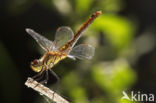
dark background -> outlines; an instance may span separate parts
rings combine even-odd
[[[72,26],[74,20],[70,20],[71,17],[65,15],[65,16],[60,13],[53,7],[51,8],[47,7],[40,2],[35,1],[26,3],[26,7],[19,7],[19,9],[22,8],[23,10],[17,12],[13,10],[14,11],[8,10],[9,6],[7,5],[12,5],[9,0],[0,0],[0,40],[1,46],[0,51],[0,61],[2,66],[0,66],[0,79],[0,91],[1,103],[10,103],[8,102],[17,103],[32,103],[35,101],[35,97],[39,95],[31,89],[27,88],[24,84],[28,76],[33,76],[35,73],[30,69],[29,65],[32,60],[40,57],[40,53],[38,51],[38,46],[36,42],[24,31],[26,27],[32,28],[43,35],[45,33],[49,34],[46,36],[51,38],[50,39],[54,38],[55,31],[59,26],[63,25],[67,25]],[[134,39],[142,35],[147,31],[154,39],[155,37],[156,30],[155,32],[156,26],[156,5],[155,7],[156,1],[154,0],[125,0],[124,3],[125,4],[123,9],[119,11],[115,12],[115,14],[121,16],[130,18],[136,22],[137,26],[135,34]],[[154,45],[151,50],[146,53],[142,55],[131,65],[137,76],[137,81],[131,86],[130,90],[142,91],[145,93],[151,93],[156,94],[156,48]],[[70,72],[73,69],[71,68],[67,70],[63,70],[63,73],[58,75],[62,78]],[[60,63],[60,65],[67,66],[71,65],[75,61],[67,60],[67,62]],[[82,21],[86,20],[85,18],[89,16],[92,12],[87,13],[89,14],[85,14],[85,16]],[[76,14],[81,15],[80,18],[84,14]],[[1,48],[5,49],[2,52]],[[100,0],[97,2],[101,2]],[[94,11],[94,9],[91,10]],[[140,45],[143,46],[145,45]]]

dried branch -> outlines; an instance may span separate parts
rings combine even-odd
[[[26,80],[25,84],[27,87],[31,87],[32,89],[40,93],[41,94],[45,95],[47,97],[51,100],[57,103],[70,103],[58,94],[55,92],[51,90],[47,87],[45,87],[45,86],[41,84],[29,77],[28,76],[27,82]]]

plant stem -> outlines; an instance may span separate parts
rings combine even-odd
[[[51,100],[57,103],[69,103],[69,102],[58,94],[47,87],[41,84],[29,77],[28,77],[27,81],[25,83],[26,86],[29,87],[38,92],[42,95],[44,95],[50,99]]]

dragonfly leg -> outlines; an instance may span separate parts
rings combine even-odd
[[[59,84],[60,80],[60,79],[56,73],[51,69],[49,69],[49,70],[57,80],[56,85]],[[55,90],[59,89],[58,88],[58,86],[57,86]],[[54,97],[55,91],[53,94],[53,99]]]
[[[44,76],[45,75],[45,71],[41,72],[40,73],[40,77],[36,78],[36,81],[40,81]]]
[[[49,80],[48,70],[44,71],[46,72],[46,79],[40,82],[42,84],[47,84],[48,78]]]
[[[39,73],[37,74],[31,78],[35,79],[40,76],[42,75]]]
[[[56,77],[58,83],[60,80],[60,79],[56,73],[51,69],[49,69],[52,74]]]
[[[46,70],[46,83],[45,81],[46,85],[49,78],[48,74],[48,70]]]
[[[45,73],[43,69],[42,68],[41,72],[40,72],[36,75],[31,78],[36,79],[34,80],[38,81],[43,78],[44,74]]]
[[[42,79],[45,73],[45,71],[41,71],[38,75],[37,73],[37,76],[36,75],[35,74],[35,80],[38,81]],[[34,86],[34,88],[38,86],[40,84],[38,84]],[[39,77],[37,79],[36,77],[37,77]],[[43,83],[41,82],[40,82],[41,84]],[[33,77],[33,79],[34,79],[34,78]]]

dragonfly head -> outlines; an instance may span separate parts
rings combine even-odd
[[[31,66],[32,70],[36,72],[40,72],[42,70],[42,66],[40,61],[36,59],[31,62]]]

